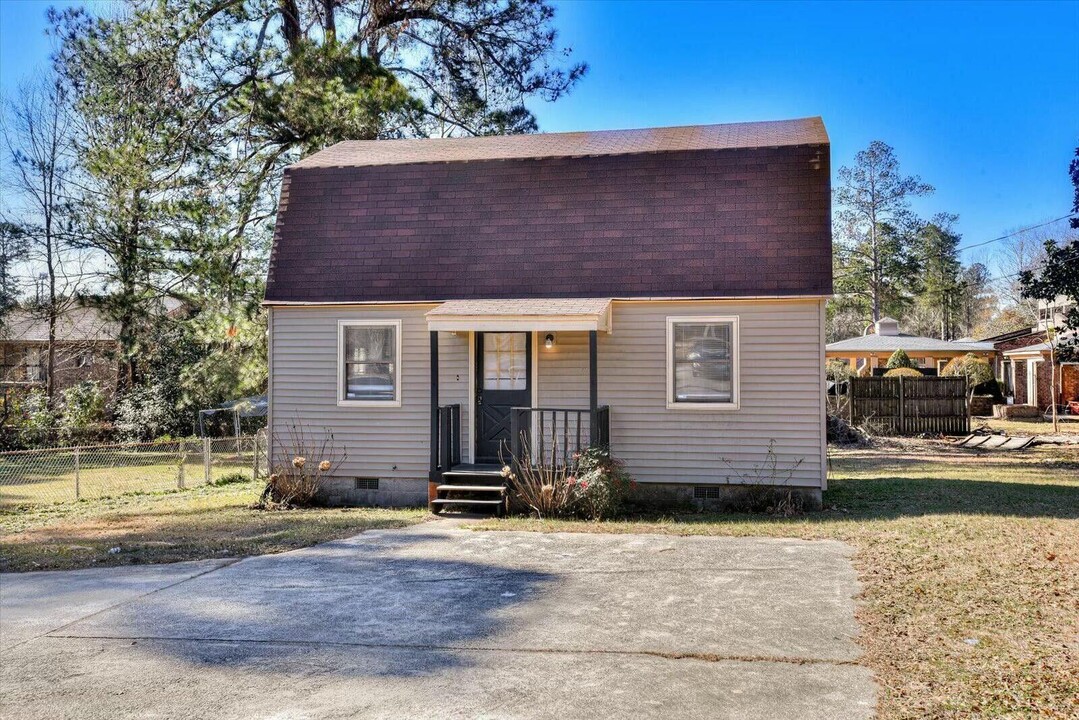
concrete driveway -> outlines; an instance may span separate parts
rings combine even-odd
[[[7,718],[603,718],[863,718],[872,716],[875,691],[869,671],[858,665],[853,596],[859,591],[846,545],[836,542],[639,535],[476,533],[440,520],[403,530],[368,532],[353,538],[288,553],[240,560],[0,576],[0,716]]]

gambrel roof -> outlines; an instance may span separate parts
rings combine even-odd
[[[819,118],[769,122],[654,129],[427,140],[396,140],[340,143],[291,166],[285,173],[266,293],[267,303],[334,303],[556,298],[821,296],[832,293],[829,139]]]

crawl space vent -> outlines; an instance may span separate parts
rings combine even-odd
[[[715,486],[694,486],[694,499],[721,499],[720,488]]]
[[[357,477],[355,480],[355,490],[379,490],[379,478],[361,478]]]

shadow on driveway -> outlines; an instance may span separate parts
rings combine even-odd
[[[445,536],[417,532],[393,534],[392,539],[374,533],[279,555],[254,557],[82,621],[60,635],[161,641],[148,646],[193,664],[262,666],[270,655],[287,664],[288,653],[307,655],[310,645],[345,648],[414,647],[431,651],[422,666],[395,664],[393,654],[379,654],[390,663],[382,667],[363,666],[366,673],[403,675],[439,671],[460,661],[461,656],[439,650],[469,647],[500,634],[513,606],[536,599],[555,578],[546,572],[507,568],[496,563],[431,557],[421,549],[447,541]]]

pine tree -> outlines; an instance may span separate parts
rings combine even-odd
[[[838,172],[839,186],[834,193],[837,207],[835,224],[836,248],[836,294],[857,298],[865,305],[870,318],[875,321],[882,317],[888,304],[899,307],[909,301],[911,287],[916,286],[919,266],[914,252],[915,232],[919,224],[909,209],[909,199],[933,193],[933,188],[915,176],[902,176],[893,148],[880,141],[873,141],[867,149],[857,153],[853,167],[842,167]]]
[[[956,215],[940,213],[918,232],[918,253],[921,267],[922,289],[920,300],[936,314],[940,339],[954,340],[959,321],[962,298],[965,290],[962,275],[962,266],[958,251],[961,236],[951,229],[958,219]]]

